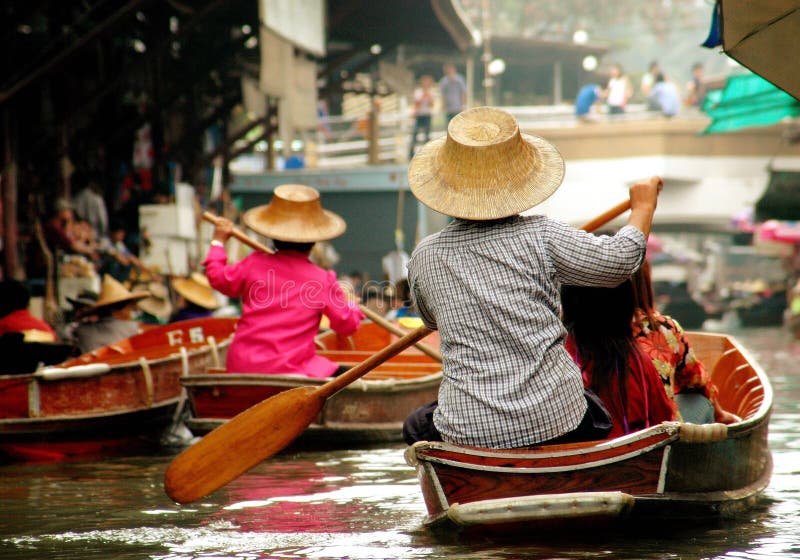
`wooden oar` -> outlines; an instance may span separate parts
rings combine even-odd
[[[629,199],[618,204],[590,220],[579,228],[590,233],[603,226],[623,213],[631,208],[631,203]]]
[[[407,334],[408,331],[405,331],[362,304],[361,303],[360,309],[369,319],[389,332],[401,337]],[[442,355],[438,350],[423,342],[418,342],[413,345],[427,355],[440,363],[442,362]]]
[[[252,239],[239,229],[234,228],[232,232],[232,236],[254,249],[270,254],[275,254],[274,250]],[[203,220],[215,225],[217,224],[220,218],[214,214],[208,211],[205,211],[202,216]]]
[[[326,400],[345,387],[388,359],[425,337],[432,331],[423,326],[404,336],[343,374],[317,387],[299,387],[279,393],[251,407],[222,424],[176,457],[167,468],[165,475],[165,490],[168,496],[179,503],[188,503],[202,498],[233,480],[251,468],[285,448],[317,418]]]

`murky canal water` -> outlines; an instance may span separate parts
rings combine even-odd
[[[489,559],[529,558],[556,559],[590,558],[613,559],[800,559],[800,343],[780,328],[742,330],[733,333],[757,358],[770,375],[776,397],[770,432],[775,468],[772,480],[757,509],[735,521],[668,532],[657,526],[648,535],[634,534],[588,538],[577,536],[546,542],[534,541],[523,544],[484,540],[464,542],[432,535],[420,526],[425,509],[413,470],[404,464],[402,444],[359,450],[285,453],[263,464],[200,503],[178,507],[165,496],[162,486],[163,472],[173,455],[51,465],[0,466],[0,559],[82,559],[233,560],[315,558],[381,559],[448,558]]]

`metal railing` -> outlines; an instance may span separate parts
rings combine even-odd
[[[345,116],[340,115],[321,117],[316,132],[307,136],[303,147],[306,167],[327,168],[359,167],[369,164],[369,114]],[[586,121],[609,122],[639,122],[663,119],[659,112],[648,110],[645,104],[628,105],[624,114],[608,114],[601,106],[587,118],[580,119],[574,115],[574,106],[565,104],[557,106],[524,106],[502,107],[516,118],[522,130],[534,130],[577,127],[584,126]],[[378,117],[378,147],[377,154],[378,164],[407,164],[414,119],[406,112],[379,112]],[[445,115],[433,115],[430,139],[438,138],[445,134]],[[698,112],[687,109],[675,119],[697,116]],[[421,146],[425,141],[420,133],[416,146]]]

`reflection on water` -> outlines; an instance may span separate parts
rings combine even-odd
[[[413,470],[404,464],[402,445],[356,450],[288,453],[272,459],[199,503],[180,507],[163,494],[162,475],[172,455],[56,465],[20,465],[0,467],[0,559],[85,559],[242,560],[276,558],[456,558],[477,559],[536,558],[559,559],[587,558],[616,559],[775,559],[800,558],[800,412],[800,344],[779,328],[742,330],[736,334],[770,374],[776,397],[770,432],[776,470],[759,506],[737,521],[668,532],[657,526],[648,534],[625,534],[520,543],[482,540],[463,541],[427,532],[420,525],[425,509]]]

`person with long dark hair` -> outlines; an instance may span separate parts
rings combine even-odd
[[[638,346],[633,334],[632,319],[635,312],[632,281],[626,281],[615,288],[606,288],[579,286],[561,286],[562,316],[568,334],[567,349],[582,371],[585,386],[598,395],[610,413],[613,425],[609,437],[617,437],[676,418],[676,408],[665,392],[661,379],[653,364]]]

